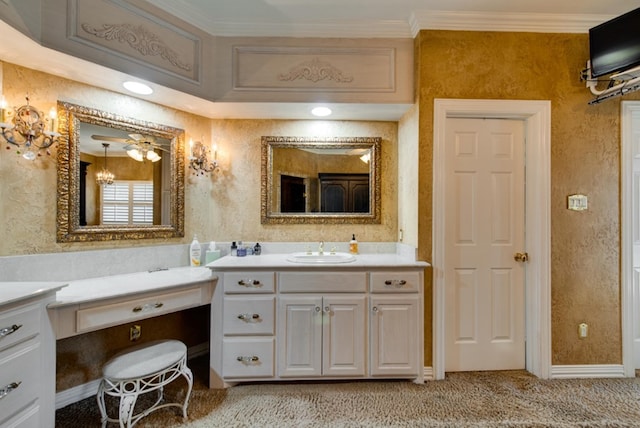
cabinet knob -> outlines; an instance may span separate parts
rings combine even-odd
[[[259,361],[259,357],[257,356],[238,356],[236,360],[245,364],[255,363]]]
[[[406,285],[406,280],[385,280],[385,285],[394,287],[399,288],[405,285]]]
[[[238,281],[238,285],[248,287],[259,287],[262,285],[260,281],[258,280],[247,279],[245,280],[240,280]]]
[[[0,338],[7,336],[13,333],[22,327],[22,324],[17,325],[15,324],[10,327],[7,327],[0,329]]]
[[[258,320],[260,317],[260,315],[256,313],[252,314],[244,313],[246,314],[239,314],[237,317],[237,318],[246,322],[249,322],[254,320]]]
[[[13,382],[9,384],[0,389],[0,399],[4,399],[7,395],[20,386],[21,382]]]
[[[317,307],[316,305],[315,310],[318,314],[321,310],[322,309],[318,306]]]
[[[380,310],[376,307],[378,306],[374,306],[373,308],[372,306],[372,310],[375,314],[376,313]]]
[[[325,306],[324,311],[326,313],[330,313],[330,308],[329,306]]]

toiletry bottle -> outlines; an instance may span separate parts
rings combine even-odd
[[[261,253],[261,247],[259,243],[256,243],[253,250],[253,254],[256,255],[260,255]]]
[[[237,256],[239,257],[243,257],[247,255],[246,248],[242,242],[243,241],[238,241],[237,252]]]
[[[230,251],[230,255],[233,256],[237,256],[237,246],[235,241],[233,241],[231,245]]]
[[[216,248],[216,243],[213,241],[211,241],[208,248],[205,253],[205,256],[206,264],[210,263],[216,260],[220,257],[220,250]]]
[[[352,238],[349,244],[349,252],[352,254],[358,254],[358,243],[355,237],[355,234],[352,234]]]
[[[192,267],[196,267],[201,265],[201,247],[197,239],[197,237],[194,233],[194,237],[192,242],[190,246],[190,264]]]

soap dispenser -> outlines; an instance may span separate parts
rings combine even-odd
[[[358,254],[358,243],[355,237],[355,234],[352,234],[352,238],[349,244],[349,252],[352,254]]]
[[[194,237],[192,242],[190,246],[190,265],[193,267],[197,267],[201,265],[201,248],[200,244],[197,239],[197,237],[194,233]]]

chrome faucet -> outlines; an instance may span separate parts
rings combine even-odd
[[[323,255],[324,251],[324,242],[322,241],[320,241],[319,246],[318,254],[321,255]]]

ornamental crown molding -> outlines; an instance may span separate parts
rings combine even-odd
[[[413,13],[409,19],[412,37],[416,37],[420,30],[437,30],[482,31],[527,32],[550,33],[587,33],[590,28],[615,17],[614,15],[586,15],[564,14],[520,13],[477,12],[439,11],[422,11]]]

